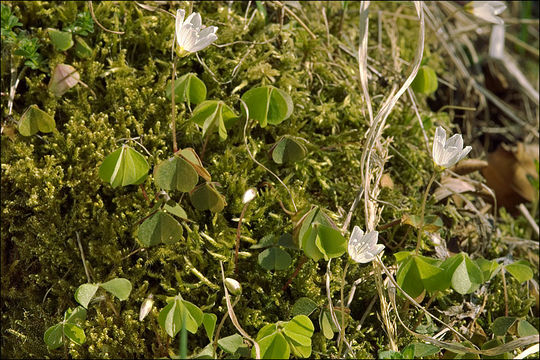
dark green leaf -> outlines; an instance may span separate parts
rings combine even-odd
[[[201,210],[209,210],[213,212],[220,212],[225,207],[226,203],[223,196],[214,188],[214,186],[207,182],[198,186],[190,192],[190,198],[191,202],[196,209]]]
[[[210,340],[211,343],[213,340],[213,336],[217,320],[217,316],[215,314],[211,313],[204,313],[202,323],[209,340]]]
[[[348,241],[343,237],[339,231],[329,226],[324,225],[315,223],[313,226],[313,231],[317,231],[317,235],[315,240],[315,244],[318,249],[323,255],[326,261],[331,258],[335,258],[340,256],[347,251],[347,245]]]
[[[239,334],[235,334],[218,340],[218,344],[221,349],[230,354],[233,354],[237,352],[238,348],[245,345],[243,341],[243,337]]]
[[[252,249],[256,249],[265,248],[276,245],[278,240],[276,236],[273,234],[267,234],[256,244],[252,245],[250,248]]]
[[[517,333],[519,337],[523,337],[533,335],[538,335],[539,333],[537,329],[531,324],[528,321],[524,320],[519,320],[517,326]]]
[[[222,101],[214,100],[206,100],[199,104],[194,110],[191,120],[201,127],[203,132],[203,138],[207,133],[209,134],[216,131],[218,132],[221,140],[225,140],[227,137],[227,129],[231,127],[238,117],[231,108]]]
[[[427,66],[422,66],[419,70],[415,78],[411,84],[411,88],[417,93],[430,94],[436,91],[438,86],[437,77],[435,71],[431,68]]]
[[[66,323],[63,328],[65,336],[76,344],[81,345],[85,342],[86,338],[84,331],[80,326],[74,324]]]
[[[175,337],[182,327],[185,320],[185,328],[194,335],[196,333],[203,320],[203,313],[196,305],[184,300],[177,296],[164,307],[159,314],[158,319],[159,324],[167,333],[170,337]]]
[[[498,336],[502,336],[506,335],[507,332],[516,321],[518,319],[515,317],[500,317],[496,319],[493,322],[490,327],[493,332],[494,335]]]
[[[163,243],[166,244],[170,244],[180,240],[183,232],[182,226],[170,215],[163,211],[158,211],[148,218],[139,226],[138,233],[138,238],[144,246],[149,247]]]
[[[274,162],[278,164],[282,164],[291,163],[298,161],[304,158],[307,152],[307,150],[303,143],[293,137],[286,135],[279,139],[273,146],[270,150],[271,155]]]
[[[286,270],[290,266],[291,262],[291,256],[285,251],[277,247],[270,247],[259,254],[258,258],[258,262],[260,266],[267,270]]]
[[[316,310],[318,306],[317,305],[314,301],[307,297],[300,297],[295,303],[292,308],[291,313],[293,316],[300,315],[304,315],[308,316]]]
[[[184,192],[189,192],[195,187],[198,181],[198,174],[192,165],[182,157],[176,155],[166,160],[162,161],[159,165],[155,167],[154,172],[155,183],[162,189],[169,190],[178,190]]]
[[[182,219],[188,219],[187,214],[183,208],[177,203],[172,200],[169,200],[163,207],[164,210]]]
[[[272,86],[264,86],[251,89],[242,95],[242,99],[246,104],[248,108],[250,118],[254,119],[260,123],[263,128],[268,124],[276,125],[289,118],[292,113],[294,105],[290,96],[283,91]]]
[[[44,341],[50,350],[51,349],[55,349],[59,347],[63,344],[63,324],[60,323],[52,326],[48,328],[45,332],[44,337]]]
[[[73,310],[69,308],[67,309],[64,315],[64,321],[67,323],[73,323],[73,324],[85,322],[87,314],[87,310],[81,306],[79,306]]]
[[[186,101],[189,105],[191,103],[198,104],[202,102],[206,99],[207,90],[204,82],[199,79],[194,73],[188,73],[175,80],[175,98],[177,102],[182,102]],[[171,100],[172,91],[171,87],[171,83],[168,83],[166,90],[166,95],[167,99]]]
[[[88,58],[92,56],[93,52],[92,48],[80,37],[76,35],[75,40],[75,51],[76,55],[82,58]]]

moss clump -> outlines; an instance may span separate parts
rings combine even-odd
[[[155,295],[158,310],[164,306],[166,297],[178,294],[221,318],[226,312],[218,260],[232,258],[242,194],[248,187],[259,186],[259,196],[250,204],[241,234],[255,241],[270,233],[292,232],[292,222],[276,199],[292,210],[292,202],[279,183],[248,156],[243,141],[243,122],[232,128],[226,141],[218,141],[215,133],[206,146],[204,163],[229,205],[219,215],[194,210],[186,196],[171,194],[186,210],[190,220],[179,243],[139,251],[135,233],[138,222],[148,214],[152,205],[135,186],[113,189],[98,178],[98,168],[105,156],[120,146],[119,138],[137,137],[149,152],[151,167],[171,156],[171,105],[165,97],[165,86],[171,75],[170,51],[173,39],[174,17],[142,9],[132,2],[102,2],[94,5],[95,15],[106,28],[125,31],[121,36],[97,28],[85,40],[93,49],[92,56],[83,60],[70,51],[56,53],[45,30],[50,27],[60,29],[72,23],[79,12],[88,11],[86,2],[6,2],[28,32],[39,38],[50,71],[59,63],[74,65],[91,91],[79,85],[58,99],[45,89],[50,73],[27,71],[15,97],[12,116],[17,120],[29,105],[35,104],[55,117],[58,131],[44,136],[1,138],[2,186],[2,352],[5,357],[61,357],[62,351],[48,351],[42,339],[45,329],[59,321],[65,309],[75,306],[74,289],[87,281],[76,239],[80,238],[92,279],[100,283],[115,277],[129,278],[135,289],[124,303],[107,296],[91,306],[84,328],[88,341],[82,346],[71,344],[64,350],[72,358],[147,358],[165,356],[178,346],[156,324],[157,309],[143,322],[138,321],[138,308],[149,292]],[[218,25],[219,45],[203,50],[200,63],[194,55],[178,61],[178,74],[194,72],[206,83],[209,99],[221,99],[240,113],[240,94],[254,86],[269,84],[289,92],[295,104],[293,116],[281,125],[264,129],[250,123],[249,145],[256,158],[287,182],[299,209],[306,210],[314,203],[329,210],[339,223],[360,187],[360,159],[368,126],[363,113],[365,104],[359,90],[356,61],[340,38],[357,44],[357,3],[351,2],[340,26],[341,3],[302,2],[308,28],[318,37],[314,39],[301,25],[269,4],[267,20],[257,12],[249,24],[244,19],[247,3],[236,2],[179,3],[180,7],[200,12],[206,25]],[[302,254],[291,251],[294,261],[287,271],[271,273],[257,265],[257,251],[248,250],[249,242],[243,240],[240,247],[248,253],[241,258],[237,280],[243,284],[243,295],[235,310],[242,327],[254,336],[265,323],[290,319],[292,304],[305,295],[322,307],[327,303],[323,263],[307,262],[286,292],[280,290],[293,271]],[[393,140],[387,170],[395,185],[382,191],[380,200],[393,204],[384,208],[381,223],[389,222],[407,213],[418,213],[420,195],[432,165],[413,108],[400,102],[392,113],[384,136]],[[387,344],[376,315],[377,304],[359,330],[359,320],[376,292],[373,281],[361,285],[351,308],[352,319],[346,331],[358,356],[372,357]],[[374,104],[377,109],[390,91],[389,83],[397,81],[407,70],[396,71],[391,56],[389,35],[383,30],[382,47],[374,60],[382,76],[369,84]],[[273,143],[284,133],[307,139],[310,152],[307,159],[289,166],[277,166],[266,154]],[[189,120],[190,109],[179,103],[177,129],[180,148],[193,147],[200,153],[203,141],[200,130]],[[417,22],[400,19],[396,24],[403,58],[410,60],[414,52]],[[316,326],[312,349],[315,357],[337,356],[335,341],[327,341]],[[431,113],[421,98],[420,111],[429,136],[433,134],[433,123],[449,123],[447,116]],[[354,279],[368,276],[371,267],[354,266],[348,271],[346,293]],[[343,259],[334,260],[331,290],[337,299]],[[413,240],[402,242],[401,229],[388,231],[388,244],[412,246]],[[205,335],[189,337],[189,352],[196,352],[208,344]],[[411,5],[373,3],[373,10],[401,7],[403,14],[415,15]],[[10,55],[2,52],[2,92],[10,81],[10,69],[4,66]],[[429,64],[443,72],[444,60],[433,52]],[[151,198],[157,190],[150,176],[142,185]],[[363,224],[363,210],[353,213],[352,224]],[[237,332],[227,320],[221,334],[226,336]],[[370,39],[377,39],[376,22],[370,23]],[[323,6],[330,21],[328,33],[322,14]],[[203,283],[193,269],[203,274],[213,285]],[[2,97],[3,118],[8,114],[6,97]],[[232,273],[232,264],[228,261],[226,272]],[[428,36],[426,47],[435,47]],[[163,7],[172,13],[177,9]]]

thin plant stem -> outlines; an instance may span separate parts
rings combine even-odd
[[[171,86],[172,116],[171,125],[172,133],[173,149],[173,153],[176,153],[178,151],[176,135],[176,115],[175,92],[176,62],[176,58],[174,55],[174,51],[173,53],[172,82]]]
[[[299,261],[297,267],[291,277],[287,282],[282,288],[282,291],[285,291],[292,282],[293,280],[298,274],[300,270],[303,265],[308,259],[304,254],[301,259]]]
[[[222,328],[225,322],[228,317],[228,312],[226,312],[223,316],[216,330],[213,341],[213,347],[214,351],[213,355],[215,356],[217,351],[219,336]],[[234,308],[239,301],[241,297],[237,297],[232,304],[232,308]]]
[[[186,320],[186,316],[184,311],[183,313],[183,318],[182,327],[180,331],[179,338],[179,357],[182,359],[187,359],[187,337]]]
[[[420,221],[418,232],[416,249],[414,254],[418,255],[421,243],[421,238],[423,233],[424,221],[425,209],[427,197],[430,189],[436,177],[437,173],[438,172],[434,172],[431,177],[429,181],[423,196]]]
[[[342,279],[341,277],[340,296],[341,304],[342,308],[341,315],[341,329],[339,338],[338,349],[338,354],[341,354],[343,344],[343,340],[345,335],[345,316],[344,289],[345,281],[347,270],[348,270],[349,262],[347,261],[343,270]]]
[[[89,283],[91,282],[90,275],[87,267],[83,249],[79,236],[79,234],[80,233],[76,232],[76,237],[79,248],[80,249],[81,257],[88,282]]]
[[[236,237],[235,258],[234,256],[235,266],[235,273],[238,273],[238,256],[239,252],[240,238],[242,221],[243,219],[249,203],[248,201],[243,207],[239,220],[237,228]]]
[[[503,286],[504,299],[505,305],[505,316],[508,317],[509,310],[508,309],[508,297],[506,281],[505,274],[505,269],[503,268],[501,272],[502,276]]]

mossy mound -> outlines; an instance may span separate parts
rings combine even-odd
[[[25,29],[39,39],[49,71],[28,70],[18,88],[12,111],[16,120],[33,103],[55,117],[57,132],[28,137],[2,135],[1,152],[2,174],[2,352],[4,357],[145,358],[165,356],[178,347],[156,323],[157,310],[164,307],[166,297],[178,294],[221,319],[226,312],[219,261],[225,259],[226,273],[232,274],[237,221],[242,208],[241,195],[250,187],[258,187],[258,197],[250,204],[243,223],[239,274],[235,277],[243,286],[243,296],[235,308],[239,322],[252,337],[266,323],[290,319],[292,306],[299,297],[308,297],[322,307],[327,303],[323,262],[307,261],[287,291],[280,291],[301,258],[301,253],[289,250],[294,262],[286,271],[267,272],[257,264],[258,251],[248,247],[268,234],[292,233],[292,222],[279,203],[292,210],[293,205],[286,191],[274,177],[250,159],[243,141],[244,117],[240,118],[223,142],[213,133],[205,149],[203,163],[227,201],[225,209],[218,214],[193,209],[188,196],[172,192],[171,196],[182,205],[191,221],[185,223],[181,242],[141,250],[135,233],[139,222],[150,212],[157,189],[151,175],[142,185],[151,201],[135,186],[113,188],[98,177],[98,168],[105,157],[120,146],[122,138],[137,137],[151,155],[146,158],[152,167],[172,155],[171,104],[164,93],[171,76],[174,17],[142,8],[133,2],[102,2],[94,5],[95,15],[105,28],[124,31],[121,36],[97,28],[84,39],[93,50],[90,58],[79,58],[73,51],[57,52],[51,44],[46,28],[62,28],[74,22],[77,14],[88,10],[86,2],[35,2],[7,2]],[[241,114],[240,96],[251,87],[270,84],[289,93],[295,105],[292,116],[280,125],[262,128],[251,122],[248,143],[256,159],[282,178],[291,190],[299,210],[307,210],[314,203],[329,210],[334,221],[341,223],[360,188],[360,159],[368,126],[359,83],[356,57],[358,3],[349,2],[345,15],[340,2],[301,2],[301,12],[315,40],[305,28],[273,3],[266,5],[267,14],[246,12],[246,2],[183,2],[176,6],[201,12],[204,24],[219,26],[217,44],[199,53],[177,61],[178,76],[192,71],[207,85],[207,98],[222,100]],[[414,109],[405,101],[399,102],[387,122],[384,136],[391,140],[391,157],[385,168],[394,185],[383,188],[379,200],[385,205],[380,224],[419,212],[421,195],[432,165]],[[77,305],[73,297],[76,288],[87,281],[77,239],[81,242],[92,281],[103,282],[119,276],[130,280],[134,288],[127,302],[108,297],[90,306],[84,328],[88,341],[82,346],[71,344],[64,350],[49,351],[42,339],[45,329],[61,320],[64,310]],[[361,283],[351,307],[352,320],[346,330],[358,357],[372,357],[386,346],[385,334],[373,311],[358,330],[356,326],[376,292],[374,281]],[[388,32],[382,31],[380,49],[374,52],[374,62],[380,74],[369,82],[375,110],[390,92],[390,85],[408,75],[407,68],[395,71]],[[266,152],[285,133],[307,139],[309,154],[304,160],[288,166],[274,164]],[[46,90],[51,71],[61,62],[75,67],[88,87],[77,86],[58,99]],[[204,140],[198,127],[189,121],[191,110],[184,104],[177,104],[177,132],[179,148],[193,147],[200,155]],[[412,61],[416,44],[417,20],[391,19],[398,36],[401,59]],[[324,357],[337,355],[336,341],[324,339],[316,324],[312,356]],[[436,124],[449,124],[448,115],[432,113],[420,97],[420,115],[430,138]],[[414,237],[402,242],[408,231],[401,227],[384,234],[388,248],[412,248]],[[138,321],[139,306],[149,293],[155,294],[157,309],[143,322]],[[445,60],[437,55],[435,41],[427,35],[426,47],[432,51],[428,61],[440,73],[444,72]],[[465,220],[449,206],[430,204],[431,211],[445,216],[451,224]],[[339,283],[345,256],[333,262],[332,293],[339,297]],[[375,2],[371,9],[398,10],[415,18],[414,7]],[[349,271],[347,293],[353,280],[368,275],[372,267],[355,265]],[[189,353],[197,353],[209,342],[204,335],[189,337]],[[2,90],[10,83],[9,55],[2,51]],[[370,44],[377,48],[377,21],[370,22]],[[351,224],[364,224],[362,207],[354,212]],[[222,331],[222,337],[237,332],[228,320]],[[7,117],[7,99],[2,98],[3,116]],[[412,338],[402,337],[403,344],[408,344]],[[177,8],[162,7],[172,14]]]

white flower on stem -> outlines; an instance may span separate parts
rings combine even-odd
[[[378,238],[378,231],[372,231],[366,234],[357,226],[355,226],[349,240],[348,247],[348,252],[350,256],[355,262],[360,263],[368,263],[375,259],[376,256],[383,250],[385,246],[381,244],[377,244]]]
[[[178,51],[181,56],[199,51],[205,48],[217,39],[216,31],[219,29],[215,26],[203,27],[201,17],[199,13],[191,13],[185,20],[185,11],[182,9],[178,9],[176,15],[176,22],[175,26],[176,36],[176,40],[179,47]]]
[[[255,188],[249,188],[243,195],[242,199],[242,203],[245,204],[251,201],[256,197],[257,193]]]
[[[436,130],[435,137],[433,143],[433,159],[436,165],[443,168],[451,167],[465,157],[471,150],[471,146],[467,146],[463,149],[463,140],[461,134],[455,134],[446,141],[446,132],[442,127],[438,126]]]
[[[465,11],[466,11],[483,20],[492,23],[501,25],[504,24],[504,20],[498,16],[506,9],[506,4],[502,1],[471,1],[464,6]]]

